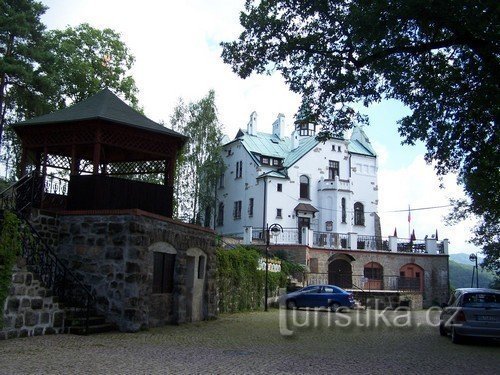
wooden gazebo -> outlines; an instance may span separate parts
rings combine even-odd
[[[48,208],[56,210],[83,210],[140,209],[170,217],[172,213],[173,187],[176,158],[180,149],[186,141],[186,137],[147,118],[130,107],[109,90],[105,89],[94,96],[65,109],[16,124],[14,128],[22,143],[21,176],[30,170],[40,183],[36,184],[41,191],[40,208]],[[56,177],[51,177],[51,172],[56,172]]]

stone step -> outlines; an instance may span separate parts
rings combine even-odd
[[[110,323],[103,323],[105,324],[93,325],[89,325],[88,330],[88,332],[85,331],[85,326],[76,326],[68,327],[68,329],[67,333],[69,333],[79,335],[92,334],[108,332],[117,330],[116,326],[114,324]]]
[[[68,326],[72,327],[79,326],[85,326],[86,322],[86,318],[84,317],[66,316],[65,321],[65,325]],[[105,317],[101,316],[90,316],[89,319],[89,325],[101,325],[106,323],[106,321]]]

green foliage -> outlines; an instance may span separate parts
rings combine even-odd
[[[12,269],[15,264],[17,256],[20,255],[22,250],[21,243],[20,222],[16,215],[8,211],[4,211],[0,234],[0,313],[2,313],[5,300],[6,299],[11,282],[12,276]],[[0,326],[2,322],[0,318]]]
[[[45,31],[45,26],[40,19],[47,8],[39,2],[31,0],[0,0],[0,142],[3,152],[2,156],[12,165],[18,165],[20,152],[19,142],[10,125],[23,120],[61,109],[75,102],[83,100],[107,87],[124,98],[138,111],[137,89],[130,71],[135,59],[117,33],[107,28],[100,30],[85,24],[60,30]],[[14,167],[10,173],[15,174]]]
[[[355,102],[367,105],[387,98],[399,100],[411,109],[412,113],[400,120],[398,130],[407,145],[422,140],[427,146],[426,160],[434,164],[439,175],[456,171],[468,197],[464,207],[466,215],[480,216],[483,222],[477,227],[475,242],[484,245],[485,254],[492,253],[491,259],[498,259],[500,224],[500,128],[498,124],[500,96],[500,46],[498,36],[500,32],[500,14],[497,1],[485,0],[436,1],[432,0],[388,0],[366,1],[320,0],[314,1],[292,0],[248,0],[240,18],[244,30],[236,41],[223,43],[223,58],[243,79],[254,72],[263,73],[280,72],[292,91],[302,95],[302,103],[296,121],[321,125],[320,140],[341,134],[355,122],[368,122],[354,108]]]
[[[189,137],[189,141],[186,144],[178,160],[175,186],[177,190],[175,191],[176,209],[175,216],[179,219],[193,223],[201,224],[201,218],[204,217],[204,226],[209,226],[211,218],[215,212],[215,192],[219,176],[224,171],[224,164],[222,160],[220,142],[222,134],[215,103],[215,91],[210,91],[205,97],[196,102],[192,102],[187,105],[180,99],[171,117],[171,124],[173,129],[180,132]]]
[[[220,249],[217,252],[217,280],[219,295],[219,310],[221,313],[260,309],[264,300],[265,272],[257,269],[259,259],[264,256],[256,249],[239,246],[239,247],[230,250]],[[270,296],[275,295],[278,289],[286,287],[289,273],[301,266],[294,265],[290,262],[282,261],[282,272],[268,272],[268,288]]]
[[[450,286],[455,289],[458,288],[470,287],[472,278],[473,263],[471,261],[470,265],[466,265],[458,263],[450,259],[449,264],[449,270]],[[493,282],[494,278],[493,274],[489,272],[485,272],[482,270],[480,270],[479,275],[479,287],[487,287]],[[474,276],[474,287],[476,284],[476,279]]]

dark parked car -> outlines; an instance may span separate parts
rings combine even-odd
[[[457,344],[462,343],[465,337],[476,337],[500,339],[500,291],[491,289],[479,288],[462,288],[456,290],[443,310],[440,317],[439,331],[442,336],[447,336],[450,332],[452,341]]]
[[[336,311],[343,307],[348,308],[354,307],[355,303],[352,293],[350,293],[334,285],[311,285],[294,292],[285,295],[282,301],[288,309],[307,307],[313,308],[316,307],[326,307],[335,312]]]

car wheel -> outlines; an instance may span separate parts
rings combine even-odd
[[[293,300],[288,300],[286,303],[286,305],[287,309],[291,309],[292,310],[297,308],[296,302]]]
[[[463,336],[459,335],[456,331],[454,327],[452,327],[451,332],[451,341],[455,344],[462,344],[464,340]]]
[[[336,312],[339,311],[339,310],[341,306],[339,303],[335,302],[334,302],[330,305],[330,309],[332,312]]]
[[[440,323],[439,328],[439,332],[441,336],[448,336],[448,334],[445,328],[443,323]]]

